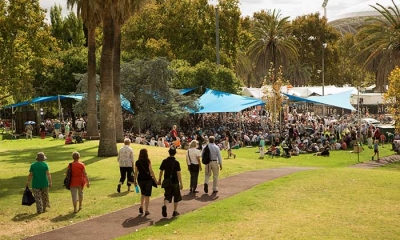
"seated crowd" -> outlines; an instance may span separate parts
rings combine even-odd
[[[227,131],[231,132],[235,140],[235,146],[232,148],[251,147],[255,147],[259,146],[260,140],[265,138],[265,144],[270,146],[266,149],[266,154],[275,155],[292,156],[296,156],[300,154],[310,153],[316,156],[329,156],[331,150],[352,150],[354,146],[367,144],[372,148],[372,142],[377,139],[382,142],[386,141],[385,135],[380,133],[379,128],[365,123],[358,125],[354,123],[355,115],[348,115],[336,118],[332,115],[328,117],[322,118],[309,113],[301,114],[290,114],[284,116],[281,124],[277,123],[274,125],[267,117],[258,115],[256,111],[245,111],[240,114],[229,113],[221,114],[203,114],[204,127],[202,133],[202,137],[206,142],[207,136],[215,135],[217,145],[222,149],[226,149],[227,144],[225,141]],[[186,121],[182,121],[178,128],[179,136],[175,138],[171,136],[170,132],[165,129],[156,134],[149,130],[142,134],[136,134],[126,133],[127,137],[131,138],[132,142],[163,147],[168,147],[171,145],[182,148],[186,148],[192,139],[195,139],[196,127],[192,119],[187,119]],[[398,135],[392,136],[393,140],[400,140]],[[400,150],[400,141],[398,145]]]

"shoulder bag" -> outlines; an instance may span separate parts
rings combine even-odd
[[[151,175],[149,170],[148,172],[147,170],[147,173],[150,177],[152,180],[152,186],[156,188],[158,188],[157,183]],[[142,168],[145,170],[145,167],[143,165],[140,161],[141,160],[138,160]]]
[[[72,174],[72,163],[70,163],[68,168],[67,173],[64,180],[63,185],[67,190],[70,190],[70,186]]]
[[[175,159],[173,160],[174,162],[173,161],[171,169],[171,173],[169,177],[170,178],[165,178],[165,175],[164,178],[161,185],[162,188],[170,188],[172,185],[172,180],[173,168],[175,161]]]

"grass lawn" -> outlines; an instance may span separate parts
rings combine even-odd
[[[221,178],[251,170],[290,166],[305,166],[322,167],[316,170],[298,173],[261,184],[226,200],[216,202],[171,221],[167,225],[161,224],[144,229],[124,238],[165,239],[204,239],[385,239],[398,239],[400,235],[399,212],[399,202],[400,176],[398,172],[400,165],[396,164],[373,170],[345,168],[360,161],[370,160],[373,151],[367,148],[359,155],[345,151],[332,151],[330,158],[305,155],[289,158],[267,158],[259,160],[255,148],[244,148],[235,151],[237,158],[224,160]],[[119,179],[119,169],[116,157],[106,158],[97,157],[98,140],[75,145],[64,145],[63,141],[50,138],[43,140],[37,138],[33,140],[0,140],[0,231],[0,239],[18,239],[31,235],[57,228],[120,209],[139,202],[139,195],[133,192],[127,193],[125,185],[119,195],[115,190]],[[21,199],[29,168],[39,151],[45,152],[53,180],[53,186],[50,190],[51,210],[38,216],[34,205],[29,207],[21,205]],[[76,150],[80,152],[91,181],[91,187],[85,190],[83,210],[78,214],[74,215],[69,191],[62,187],[65,169],[71,160],[71,153]],[[141,148],[146,147],[153,164],[153,168],[157,176],[160,163],[167,155],[167,149],[140,145],[132,144],[136,157]],[[185,150],[179,150],[177,156],[183,167],[185,163]],[[386,148],[381,148],[381,156],[391,155],[390,146],[386,144]],[[183,171],[184,188],[188,187],[189,177],[188,171]],[[162,189],[158,188],[153,191],[153,198],[162,196]],[[225,150],[222,157],[228,156]],[[201,174],[200,183],[204,180]]]

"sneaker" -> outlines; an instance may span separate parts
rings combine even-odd
[[[172,215],[174,217],[178,216],[179,214],[180,216],[180,213],[176,211],[174,211]]]
[[[119,183],[117,187],[117,192],[120,193],[121,185]]]
[[[143,214],[143,208],[141,207],[139,207],[139,213],[142,214]]]
[[[151,212],[147,211],[145,212],[145,216],[150,215],[150,213]]]
[[[218,191],[216,190],[214,190],[213,193],[214,194],[218,193]]]
[[[204,192],[207,193],[208,193],[208,185],[206,182],[204,185]]]
[[[164,206],[162,206],[162,215],[163,217],[167,217],[167,208],[164,204]]]

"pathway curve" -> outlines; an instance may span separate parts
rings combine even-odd
[[[151,214],[145,217],[138,214],[139,205],[136,205],[71,225],[37,235],[27,238],[31,240],[51,240],[55,239],[60,240],[69,240],[73,239],[88,240],[94,240],[110,239],[129,234],[137,230],[171,218],[173,205],[169,203],[168,218],[163,218],[161,214],[161,207],[163,204],[163,197],[159,197],[151,200],[149,210]],[[198,189],[201,193],[193,194],[189,193],[188,189],[182,191],[183,200],[179,205],[178,211],[182,214],[187,213],[207,205],[207,204],[227,198],[249,189],[259,184],[281,177],[302,171],[314,169],[316,168],[296,167],[285,167],[283,168],[278,168],[246,172],[219,180],[219,192],[216,194],[205,194],[203,191],[203,185],[199,185]]]

